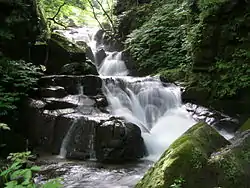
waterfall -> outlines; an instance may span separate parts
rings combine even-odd
[[[169,145],[195,123],[193,119],[182,104],[181,99],[181,93],[180,88],[174,85],[171,85],[164,87],[160,80],[156,78],[147,77],[143,78],[138,78],[126,76],[119,77],[103,78],[105,83],[104,90],[109,101],[111,113],[117,116],[121,116],[129,122],[131,122],[139,126],[142,132],[142,135],[149,154],[148,159],[156,161]]]
[[[107,76],[124,76],[128,75],[128,71],[126,67],[125,63],[122,59],[122,52],[109,52],[108,56],[104,59],[101,65],[99,66],[98,71],[100,75]]]
[[[135,77],[127,76],[129,72],[122,58],[122,52],[106,52],[108,55],[99,66],[97,65],[99,74],[102,76],[104,85],[103,89],[109,103],[109,110],[114,115],[122,117],[127,121],[135,124],[140,127],[145,144],[149,155],[147,158],[150,160],[156,161],[172,142],[184,133],[189,128],[196,123],[182,104],[180,87],[172,84],[165,88],[159,78],[145,77]],[[97,46],[93,46],[92,51],[96,52],[96,48],[101,48],[105,49],[103,45]]]
[[[123,59],[122,58],[122,52],[106,52],[104,44],[98,44],[94,39],[94,33],[98,30],[94,29],[79,28],[74,32],[63,33],[69,38],[72,38],[73,41],[85,41],[91,48],[94,54],[101,49],[105,50],[107,57],[102,62],[100,65],[96,65],[99,73],[103,80],[103,89],[109,103],[109,111],[114,115],[122,117],[127,121],[135,124],[140,127],[145,144],[149,153],[148,159],[155,161],[159,158],[162,153],[166,150],[169,145],[195,123],[193,119],[182,104],[180,88],[172,84],[165,86],[162,83],[158,78],[148,77],[135,77],[127,76],[129,72]],[[72,126],[64,139],[62,146],[62,156],[65,152],[66,144],[74,126]]]
[[[62,142],[59,155],[60,158],[65,158],[67,154],[67,149],[72,135],[77,125],[77,119],[75,119],[72,123],[72,124],[65,136]]]

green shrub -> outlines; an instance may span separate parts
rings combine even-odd
[[[7,58],[0,58],[0,117],[6,115],[10,112],[16,109],[18,104],[23,97],[27,96],[29,92],[36,84],[38,80],[38,79],[42,74],[40,70],[40,67],[38,67],[30,63],[26,63],[25,61],[19,60],[18,61],[6,59]]]
[[[126,42],[127,47],[131,53],[137,64],[137,68],[145,74],[152,73],[156,73],[162,69],[172,69],[176,68],[181,64],[188,64],[188,61],[186,47],[186,33],[188,29],[188,19],[189,13],[188,4],[184,2],[179,4],[178,2],[170,3],[170,2],[155,10],[155,13],[150,20],[146,22],[143,26],[138,29],[133,31],[129,36]]]
[[[28,160],[31,156],[32,158],[31,152],[22,152],[24,153],[19,153],[11,154],[8,158],[11,162],[12,163],[8,165],[1,171],[0,176],[5,186],[5,188],[51,188],[57,188],[62,187],[62,184],[61,184],[59,179],[55,179],[48,182],[44,184],[40,185],[35,184],[33,180],[35,173],[39,172],[40,171],[40,167],[32,165]]]

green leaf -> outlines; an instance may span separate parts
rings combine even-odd
[[[40,171],[42,169],[38,166],[33,166],[29,169],[31,169],[31,171]]]

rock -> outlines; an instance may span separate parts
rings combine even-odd
[[[94,143],[95,129],[99,122],[98,119],[89,117],[83,117],[81,118],[80,118],[72,124],[71,130],[71,136],[69,142],[68,142],[66,158],[73,159],[80,159],[85,160],[91,158],[89,157],[94,157]]]
[[[209,92],[206,91],[206,90],[194,87],[190,87],[186,89],[182,94],[182,98],[184,102],[188,102],[195,103],[202,105],[207,104],[207,101],[209,97]]]
[[[61,98],[66,96],[67,94],[64,88],[60,86],[50,86],[52,87],[42,88],[40,90],[39,95],[42,97],[50,97]]]
[[[49,110],[63,109],[72,108],[76,108],[78,105],[78,101],[70,100],[69,97],[66,97],[61,99],[55,98],[48,98],[44,99],[46,102],[47,103],[45,107],[43,108]]]
[[[86,57],[92,61],[90,62],[95,62],[95,57],[91,48],[89,47],[87,47],[86,50]],[[80,42],[80,41],[79,40],[79,42]]]
[[[83,93],[88,96],[94,96],[100,94],[102,94],[102,79],[100,77],[91,75],[88,75],[84,77],[81,80],[81,84],[83,87]]]
[[[129,71],[130,75],[136,75],[138,74],[136,70],[135,64],[134,64],[133,60],[128,51],[123,51],[122,54],[122,59],[125,63],[126,66]]]
[[[103,112],[107,112],[106,107],[108,107],[108,102],[107,98],[103,95],[98,95],[94,97],[93,97],[95,101],[98,108],[99,109]]]
[[[120,163],[122,162],[133,161],[143,157],[145,154],[145,148],[143,140],[141,136],[141,132],[139,127],[131,123],[126,123],[123,121],[115,118],[103,122],[96,128],[95,147],[97,160],[103,162]]]
[[[136,185],[136,188],[167,188],[174,184],[178,179],[182,178],[182,179],[186,181],[179,186],[187,188],[202,187],[210,188],[215,186],[211,186],[209,182],[211,178],[208,174],[204,174],[204,169],[206,166],[209,158],[211,154],[227,144],[230,143],[217,133],[217,131],[205,123],[202,122],[195,125],[187,131],[170,146],[161,157],[157,163],[152,167],[149,170],[144,176],[142,180]],[[222,186],[219,184],[217,186]]]
[[[44,86],[42,87],[47,87],[51,85],[55,86],[59,86],[64,87],[67,93],[70,94],[78,94],[82,92],[82,91],[80,91],[82,85],[83,93],[86,95],[91,96],[102,94],[102,80],[100,77],[93,75],[82,76],[64,75],[53,75],[51,76],[43,76],[39,81],[39,85]]]
[[[97,51],[95,55],[95,61],[97,66],[101,65],[102,61],[107,57],[107,54],[106,54],[104,49],[101,49]]]
[[[95,65],[94,65],[90,62],[86,63],[88,62],[81,62],[83,63],[77,62],[72,62],[74,63],[67,64],[63,66],[60,72],[60,74],[65,75],[86,75],[90,74],[94,75],[98,75],[98,73],[96,69]]]
[[[240,134],[233,140],[232,144],[224,148],[218,152],[213,154],[208,161],[207,169],[204,169],[209,176],[206,182],[210,181],[209,182],[209,186],[204,184],[202,187],[206,188],[215,187],[220,187],[241,188],[245,188],[250,187],[250,181],[249,183],[250,174],[249,170],[250,166],[250,134],[249,130]]]
[[[52,152],[50,153],[59,154],[60,149],[63,139],[71,126],[76,119],[83,119],[87,121],[87,117],[96,114],[102,114],[98,108],[95,100],[91,99],[86,96],[82,95],[69,95],[63,98],[46,98],[39,100],[29,99],[23,111],[22,116],[23,120],[23,124],[26,125],[27,135],[29,139],[31,146],[36,148],[39,147],[41,151]],[[101,115],[105,117],[105,114]]]
[[[248,119],[247,120],[239,129],[240,132],[242,132],[246,131],[250,129],[250,118]]]
[[[49,58],[47,63],[46,66],[47,73],[53,74],[56,73],[60,72],[61,68],[65,65],[74,62],[84,62],[86,61],[86,57],[85,53],[86,49],[81,48],[67,39],[61,35],[56,33],[51,33],[51,38],[48,45],[49,45]]]
[[[94,37],[94,39],[97,43],[97,47],[98,46],[103,43],[102,39],[103,41],[103,37],[104,31],[100,29],[101,30],[98,30]]]

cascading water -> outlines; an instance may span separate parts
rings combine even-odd
[[[147,77],[143,78],[138,78],[126,76],[120,77],[104,78],[106,95],[110,104],[110,110],[114,115],[123,117],[128,121],[137,125],[141,128],[143,137],[149,154],[148,159],[156,161],[159,157],[170,144],[195,123],[195,122],[185,109],[181,102],[181,95],[180,88],[174,85],[169,85],[168,87],[164,87],[160,80],[156,78]]]
[[[69,130],[65,136],[62,142],[59,155],[60,158],[65,158],[67,153],[67,149],[70,141],[70,139],[76,127],[76,125],[77,119],[75,119],[72,123],[72,124]]]
[[[195,123],[195,122],[182,104],[181,99],[181,93],[180,88],[172,84],[165,88],[159,79],[150,77],[139,78],[127,76],[129,72],[122,58],[122,52],[106,52],[107,56],[100,65],[96,65],[99,73],[103,77],[104,87],[104,93],[105,93],[110,105],[110,110],[112,114],[125,118],[129,122],[131,122],[137,125],[141,128],[143,137],[149,154],[148,158],[155,161],[171,143]],[[102,44],[97,45],[97,43],[94,39],[93,31],[97,31],[96,29],[88,30],[78,29],[71,39],[75,41],[84,40],[91,48],[94,54],[101,49],[105,50],[105,46]]]
[[[124,62],[122,59],[122,52],[109,52],[108,56],[106,57],[98,68],[98,71],[100,75],[107,76],[124,76],[128,75],[128,71]]]
[[[149,154],[146,159],[136,164],[135,163],[126,165],[118,166],[107,165],[107,166],[92,162],[71,162],[65,166],[61,166],[60,162],[55,163],[56,168],[52,165],[52,169],[55,168],[57,173],[59,169],[63,170],[67,169],[67,173],[62,176],[65,187],[106,188],[132,188],[139,180],[152,164],[152,161],[156,161],[169,145],[197,121],[205,121],[211,125],[216,122],[210,113],[208,109],[200,108],[197,109],[200,113],[195,114],[196,110],[194,104],[187,105],[183,105],[181,99],[181,92],[179,87],[173,84],[163,84],[157,77],[144,77],[142,78],[127,76],[129,73],[123,60],[121,52],[106,52],[107,56],[100,65],[96,65],[104,84],[103,90],[109,102],[109,110],[113,115],[122,117],[128,121],[133,123],[141,128],[143,138]],[[91,29],[85,28],[74,28],[68,31],[63,31],[63,34],[74,41],[84,41],[90,46],[94,54],[101,49],[106,50],[103,44],[97,46],[97,42],[94,40],[94,33],[98,30],[95,28]],[[74,122],[65,137],[62,144],[60,155],[65,157],[69,143],[69,139],[73,131],[77,129]],[[88,148],[93,151],[94,142],[93,133],[88,138]],[[83,98],[83,88],[79,85],[79,93]]]

